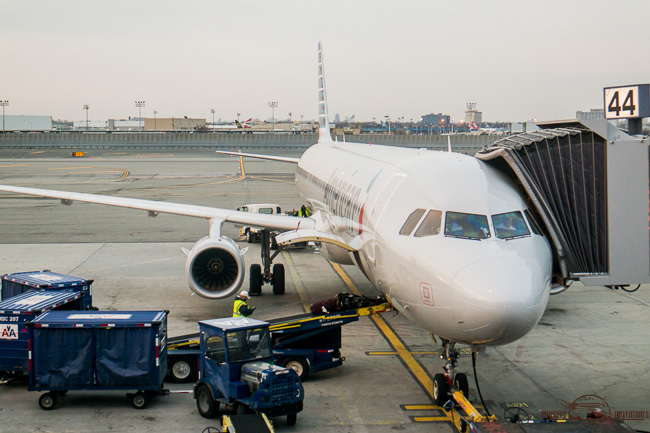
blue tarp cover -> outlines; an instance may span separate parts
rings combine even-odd
[[[30,329],[33,352],[33,370],[30,376],[30,388],[43,389],[91,389],[96,388],[139,389],[159,389],[166,374],[166,311],[53,311],[42,314],[32,322]],[[158,336],[159,347],[155,345]]]

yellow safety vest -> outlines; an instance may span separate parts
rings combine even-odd
[[[240,308],[243,304],[244,305],[248,306],[246,302],[240,299],[236,299],[234,303],[233,310],[233,317],[247,317],[249,316],[244,316],[239,312]]]

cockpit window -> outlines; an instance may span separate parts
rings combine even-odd
[[[502,239],[510,239],[518,237],[529,236],[530,234],[529,230],[522,215],[519,211],[505,213],[494,215],[492,217],[496,237]]]
[[[414,235],[416,237],[422,237],[436,235],[440,233],[441,222],[442,216],[442,212],[437,210],[430,210],[420,226],[419,226]]]
[[[486,215],[469,214],[456,212],[446,212],[445,231],[445,235],[448,236],[471,239],[485,239],[490,237],[490,232]]]
[[[543,236],[542,230],[541,229],[537,221],[529,209],[525,209],[524,212],[526,218],[533,232],[538,235]]]
[[[409,236],[417,224],[420,220],[425,211],[424,209],[417,209],[411,213],[402,227],[399,233],[401,235]]]

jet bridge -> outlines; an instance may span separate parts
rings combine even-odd
[[[530,209],[536,213],[538,221],[549,238],[555,253],[555,282],[565,287],[573,280],[579,280],[586,285],[625,286],[650,282],[650,213],[649,180],[650,164],[649,139],[645,136],[630,136],[603,120],[588,120],[545,123],[538,124],[540,130],[512,136],[500,140],[478,152],[476,157],[510,174],[526,193]],[[559,293],[564,288],[556,287],[553,293]]]

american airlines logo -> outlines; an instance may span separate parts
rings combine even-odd
[[[0,329],[0,339],[4,339],[11,340],[18,339],[18,325],[3,325]]]

